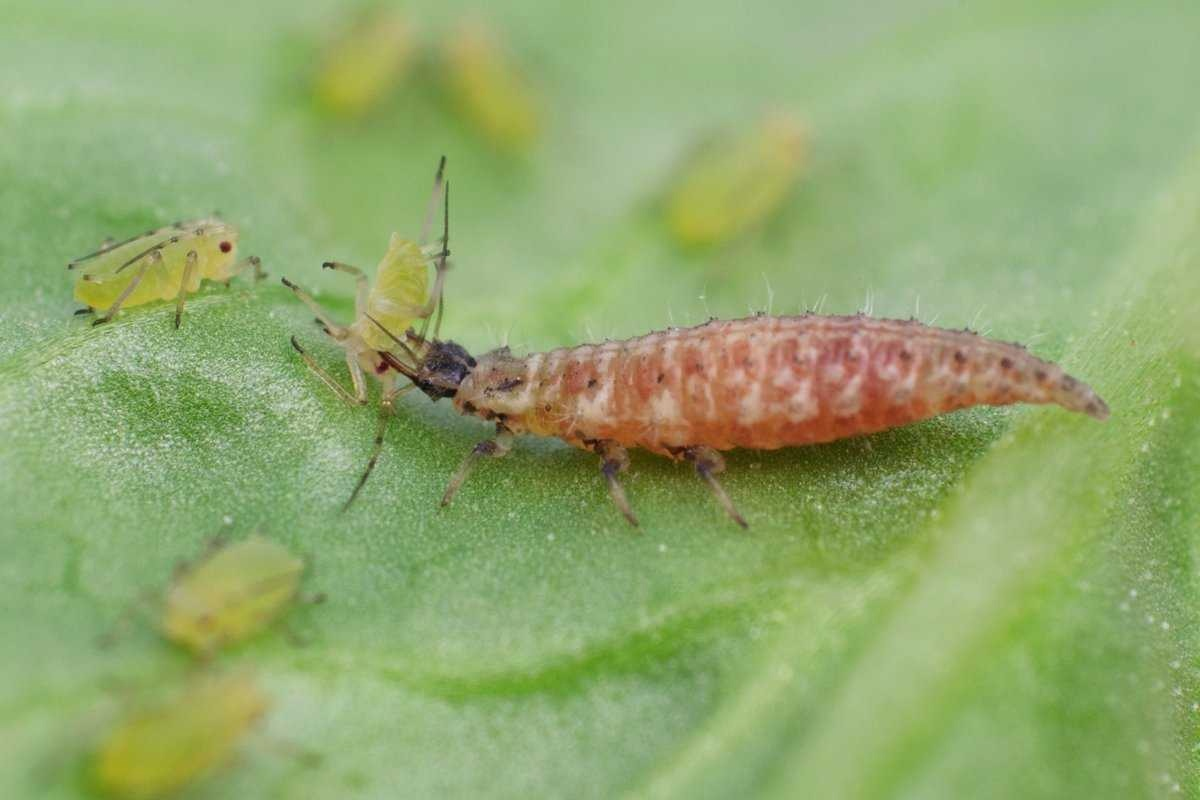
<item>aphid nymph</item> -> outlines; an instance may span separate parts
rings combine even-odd
[[[598,455],[611,498],[628,521],[637,524],[618,477],[628,466],[627,448],[637,447],[691,464],[732,520],[747,525],[715,476],[725,469],[721,451],[737,448],[770,449],[830,441],[884,430],[970,406],[1049,402],[1103,420],[1109,408],[1090,387],[1017,345],[987,339],[968,331],[949,331],[910,321],[878,319],[867,316],[773,316],[764,314],[737,320],[716,320],[691,328],[674,328],[627,340],[577,346],[517,357],[504,347],[473,358],[461,345],[409,329],[403,333],[368,315],[393,344],[390,350],[375,350],[373,358],[410,382],[392,393],[418,388],[432,400],[450,399],[458,412],[493,422],[496,436],[475,446],[452,477],[441,501],[448,504],[480,457],[503,457],[517,434],[552,436]],[[441,301],[441,271],[433,300]]]
[[[537,96],[533,87],[511,58],[497,33],[479,20],[462,24],[455,33],[446,39],[443,49],[443,80],[452,103],[461,117],[498,149],[510,152],[520,152],[532,145],[539,133],[541,115]]]
[[[364,405],[367,401],[366,373],[375,376],[381,387],[380,415],[372,456],[346,506],[350,505],[370,475],[381,452],[383,439],[396,399],[414,387],[398,387],[385,355],[395,345],[384,330],[404,330],[415,320],[423,320],[422,333],[436,314],[435,335],[440,323],[443,308],[442,293],[448,262],[448,182],[444,181],[445,157],[439,162],[431,195],[418,241],[406,240],[393,232],[386,254],[377,269],[373,287],[360,268],[339,262],[326,262],[321,266],[351,274],[356,281],[355,321],[343,327],[308,294],[286,278],[281,280],[315,315],[324,332],[343,349],[354,390],[352,395],[307,353],[294,335],[290,342],[310,370],[343,401],[351,405]],[[434,246],[424,245],[439,203],[443,208],[443,232],[441,244]],[[433,289],[426,300],[428,266],[431,261],[437,266]]]
[[[406,17],[393,10],[374,9],[362,13],[328,47],[322,58],[314,80],[314,95],[319,106],[333,115],[352,117],[362,116],[377,107],[388,93],[403,79],[412,59],[414,48],[413,29]]]
[[[167,590],[163,601],[162,630],[167,638],[202,656],[210,655],[219,649],[245,640],[267,627],[298,599],[300,582],[305,568],[304,561],[279,544],[256,534],[241,541],[226,545],[220,544],[195,563],[181,567]]]
[[[105,243],[99,250],[68,263],[68,270],[82,269],[75,283],[74,297],[87,306],[76,313],[103,313],[92,324],[97,325],[110,321],[121,308],[162,300],[176,300],[174,323],[179,328],[187,295],[198,291],[202,278],[225,283],[247,269],[253,268],[256,280],[264,276],[259,259],[255,255],[237,262],[236,254],[238,235],[237,227],[214,216],[174,224],[117,242]]]
[[[136,708],[114,726],[99,745],[91,765],[91,777],[98,788],[107,794],[132,800],[159,797],[180,789],[198,780],[229,760],[246,732],[267,711],[267,701],[252,678],[245,673],[203,674],[181,689]]]

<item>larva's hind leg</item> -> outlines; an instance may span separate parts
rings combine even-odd
[[[601,440],[592,445],[592,450],[602,457],[601,471],[606,481],[610,496],[613,502],[624,517],[632,526],[639,527],[639,521],[630,506],[623,488],[617,476],[628,469],[629,461],[627,450],[617,442],[610,440]]]
[[[723,458],[717,450],[707,446],[695,446],[682,449],[680,454],[682,458],[693,464],[698,475],[706,482],[718,501],[733,521],[743,528],[748,528],[748,524],[744,518],[737,510],[733,503],[715,476],[725,470],[725,463]]]
[[[479,442],[461,463],[449,482],[440,503],[443,508],[450,503],[463,483],[479,460],[484,457],[501,458],[510,451],[513,438],[512,432],[498,424],[495,438]]]
[[[186,256],[186,261],[176,299],[176,307],[174,319],[174,328],[179,328],[186,300],[188,288],[197,268],[198,262],[198,253],[194,250],[190,250]]]

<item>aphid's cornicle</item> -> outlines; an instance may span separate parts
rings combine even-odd
[[[598,454],[612,500],[631,524],[637,524],[618,477],[628,466],[627,448],[637,447],[691,463],[735,522],[746,525],[715,476],[725,469],[720,451],[735,448],[769,449],[824,442],[880,431],[971,406],[1050,402],[1103,420],[1109,408],[1090,387],[1018,345],[986,339],[968,331],[948,331],[913,321],[882,320],[866,316],[759,316],[658,332],[636,338],[515,357],[505,347],[475,358],[457,344],[410,330],[400,333],[370,313],[363,314],[395,347],[372,352],[382,365],[412,381],[389,395],[417,387],[433,400],[451,398],[457,411],[496,423],[496,436],[477,445],[452,477],[441,502],[449,503],[479,458],[504,456],[516,434],[553,436]],[[445,263],[443,257],[428,308],[441,302]]]

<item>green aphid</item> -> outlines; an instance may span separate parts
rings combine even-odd
[[[330,43],[319,63],[313,85],[314,96],[318,107],[334,116],[360,117],[375,109],[405,78],[410,68],[414,53],[413,28],[407,18],[393,11],[376,11],[362,16]]]
[[[774,112],[746,131],[716,136],[706,142],[684,163],[666,196],[665,215],[668,228],[676,240],[685,247],[706,247],[727,243],[764,222],[776,212],[798,181],[806,156],[806,136],[804,127],[790,115]]]
[[[252,678],[243,672],[221,675],[202,675],[178,690],[132,710],[109,731],[96,751],[91,767],[91,778],[96,787],[107,795],[135,800],[160,797],[192,784],[228,761],[247,731],[267,710],[268,702]]]

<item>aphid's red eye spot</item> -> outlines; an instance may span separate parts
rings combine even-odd
[[[220,241],[219,248],[222,253],[229,253],[232,249],[232,243],[228,241]]]

